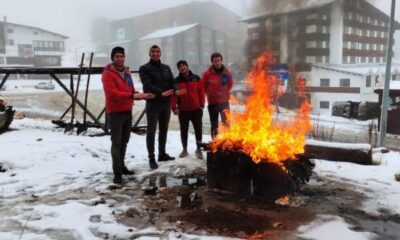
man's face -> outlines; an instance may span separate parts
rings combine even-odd
[[[213,58],[212,62],[212,66],[216,69],[221,69],[223,64],[222,58],[220,57],[216,57],[214,58]]]
[[[113,58],[113,65],[118,68],[121,69],[124,67],[125,57],[125,55],[121,53],[116,53]]]
[[[185,75],[187,74],[189,70],[187,65],[185,64],[181,64],[178,66],[178,70],[181,74]]]
[[[152,48],[149,53],[151,60],[158,61],[160,60],[161,56],[161,49],[159,48]]]

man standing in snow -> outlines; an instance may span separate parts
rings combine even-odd
[[[155,98],[146,100],[147,133],[146,142],[149,159],[149,165],[151,169],[157,169],[158,165],[155,160],[155,135],[157,127],[159,123],[159,131],[158,146],[159,150],[158,161],[170,161],[176,159],[166,153],[166,147],[168,127],[170,119],[171,110],[170,106],[171,96],[175,94],[178,95],[184,94],[184,92],[177,89],[172,72],[169,66],[161,63],[161,50],[159,46],[154,45],[150,48],[149,53],[150,59],[148,63],[140,67],[139,73],[143,86],[143,91],[147,93],[151,93],[155,95]]]
[[[102,75],[103,88],[105,93],[106,106],[106,110],[109,117],[111,133],[111,143],[112,141],[111,151],[113,166],[114,177],[113,182],[116,184],[122,184],[122,174],[131,175],[135,173],[127,169],[124,160],[127,146],[130,136],[132,124],[132,114],[133,100],[148,99],[154,98],[154,95],[149,93],[146,94],[137,92],[134,87],[131,75],[129,69],[124,65],[125,59],[125,53],[123,47],[116,47],[112,49],[111,56],[112,63],[109,64],[104,67]]]
[[[205,102],[205,97],[204,88],[202,83],[200,77],[191,72],[186,61],[182,60],[177,63],[177,67],[179,71],[179,76],[175,80],[176,83],[181,90],[186,90],[186,94],[179,96],[173,96],[171,99],[171,107],[174,114],[178,115],[180,126],[181,141],[183,149],[179,157],[182,158],[188,156],[187,146],[188,138],[189,123],[192,122],[195,133],[197,148],[195,154],[198,159],[203,159],[203,157],[200,146],[202,139],[202,124],[203,110]]]
[[[211,55],[211,61],[212,65],[202,74],[202,79],[208,102],[208,109],[210,118],[211,128],[211,134],[213,138],[218,134],[218,127],[219,115],[221,115],[222,122],[226,125],[228,125],[226,113],[230,108],[229,102],[230,96],[230,91],[233,85],[233,81],[231,72],[223,65],[223,58],[220,53],[216,52]]]

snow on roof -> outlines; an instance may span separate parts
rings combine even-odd
[[[260,14],[243,19],[244,22],[273,15],[287,14],[288,13],[304,10],[314,8],[322,7],[322,6],[330,4],[336,1],[337,0],[298,0],[294,1],[277,1],[272,5],[274,6],[267,9],[261,14]]]
[[[14,23],[10,22],[6,22],[7,24],[17,26],[28,28],[34,29],[44,32],[56,35],[61,37],[65,39],[68,39],[69,37],[65,35],[60,34],[58,33],[43,29],[43,28],[36,27],[22,24]],[[4,21],[0,21],[0,23],[4,23]]]
[[[370,151],[372,148],[370,144],[351,143],[346,143],[330,142],[326,142],[309,139],[306,142],[307,145],[320,146],[322,146],[330,148],[335,148],[346,149],[351,150],[356,149],[364,151]]]
[[[140,39],[141,40],[147,40],[172,36],[181,32],[182,32],[186,31],[195,26],[199,24],[196,23],[195,24],[191,24],[182,26],[175,27],[162,29],[157,30],[147,35]]]
[[[318,68],[327,70],[332,71],[340,72],[355,75],[365,76],[372,75],[376,75],[380,76],[385,74],[386,68],[386,64],[384,63],[378,63],[374,64],[312,64],[312,66]],[[400,63],[394,63],[396,62],[392,63],[391,72],[392,74],[396,74],[400,73]]]
[[[130,43],[133,41],[131,40],[126,40],[124,41],[117,41],[108,43],[108,45],[114,45],[123,44]]]

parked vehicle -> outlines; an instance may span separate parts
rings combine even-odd
[[[36,89],[49,90],[53,90],[55,89],[55,85],[53,83],[49,82],[40,82],[33,87]]]

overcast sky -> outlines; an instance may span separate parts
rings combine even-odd
[[[96,0],[0,0],[0,17],[6,15],[9,22],[11,22],[39,27],[65,35],[70,36],[69,45],[73,48],[81,46],[87,46],[89,40],[88,33],[88,29],[92,18],[102,16],[111,19],[116,19],[134,16],[143,14],[165,8],[190,2],[193,0]],[[248,14],[247,9],[253,0],[213,0],[240,15],[244,15]],[[391,0],[369,0],[379,8],[388,13],[389,12]],[[400,16],[400,4],[398,1],[396,16]],[[197,0],[200,1],[208,1],[206,0]]]

